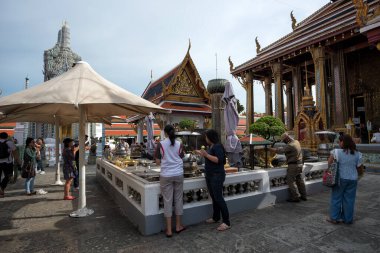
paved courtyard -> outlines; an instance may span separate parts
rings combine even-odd
[[[24,195],[22,178],[15,185],[9,185],[6,191],[6,197],[0,200],[0,253],[17,252],[129,252],[285,252],[380,252],[380,174],[367,174],[359,183],[356,207],[356,217],[354,225],[333,225],[324,221],[327,216],[329,195],[328,189],[324,192],[310,197],[307,202],[295,203],[282,203],[272,207],[236,214],[231,217],[232,228],[225,232],[216,232],[215,225],[201,224],[189,227],[185,232],[167,239],[163,233],[150,236],[142,236],[132,224],[121,213],[118,207],[95,181],[95,166],[88,166],[87,189],[87,206],[96,210],[92,216],[78,219],[68,217],[69,213],[77,208],[77,201],[63,201],[63,187],[50,185],[54,180],[53,168],[47,168],[47,175],[38,175],[36,181],[36,189],[42,188],[50,192],[45,195],[28,196]]]

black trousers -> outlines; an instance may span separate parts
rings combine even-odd
[[[214,175],[206,176],[206,182],[208,190],[212,199],[213,209],[213,220],[215,221],[219,221],[221,215],[223,221],[226,225],[230,226],[229,213],[226,203],[223,196],[223,184],[225,180],[225,174],[212,174]]]
[[[2,178],[2,174],[4,174],[0,184],[1,189],[4,190],[6,187],[13,174],[13,163],[0,163],[0,179]]]

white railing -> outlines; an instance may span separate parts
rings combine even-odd
[[[148,182],[141,178],[102,159],[97,159],[97,175],[104,178],[145,216],[158,214],[163,212],[163,203],[161,195],[159,182]],[[285,188],[287,188],[286,181],[286,168],[276,168],[268,170],[257,170],[240,172],[231,174],[227,174],[224,184],[223,194],[226,200],[237,199],[265,193]],[[211,203],[208,193],[206,183],[204,177],[196,178],[185,178],[184,185],[184,209],[196,206],[207,205]],[[320,162],[318,163],[308,163],[304,165],[304,172],[306,184],[321,181],[322,172],[327,168],[327,162]]]

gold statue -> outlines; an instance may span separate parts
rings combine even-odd
[[[261,46],[259,42],[258,41],[258,37],[256,36],[255,41],[256,45],[256,49],[257,55],[261,50]]]
[[[293,13],[293,9],[290,14],[291,19],[292,23],[292,28],[294,31],[297,26],[297,21],[294,16]]]
[[[231,57],[230,55],[228,59],[230,67],[230,71],[232,72],[234,68],[233,63],[231,59]]]

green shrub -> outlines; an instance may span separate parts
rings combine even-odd
[[[278,136],[282,135],[285,131],[286,129],[284,123],[279,119],[275,117],[271,116],[265,116],[259,119],[249,127],[249,132],[252,133],[257,134],[261,136],[266,139],[273,138],[274,136]]]
[[[179,126],[181,130],[186,130],[193,131],[195,127],[196,122],[195,121],[195,120],[188,119],[184,119],[179,122]]]

